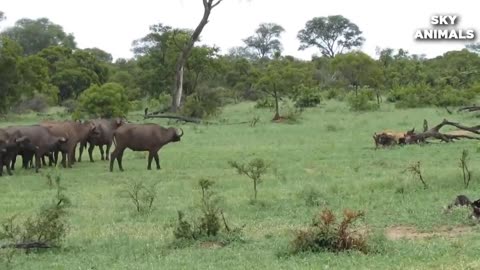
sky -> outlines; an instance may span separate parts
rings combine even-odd
[[[358,26],[366,40],[360,49],[376,59],[376,48],[385,48],[404,49],[413,54],[424,54],[428,58],[435,57],[451,50],[462,50],[470,41],[422,41],[414,40],[415,32],[419,29],[436,27],[430,24],[431,16],[440,14],[457,15],[459,19],[454,28],[459,29],[474,29],[480,36],[480,17],[477,12],[480,5],[471,0],[406,0],[400,1],[360,0],[340,0],[332,1],[310,0],[224,0],[212,11],[209,21],[201,35],[201,44],[215,45],[221,48],[221,53],[227,53],[229,48],[244,45],[242,40],[253,34],[259,24],[269,22],[280,24],[285,30],[280,39],[283,45],[283,54],[307,60],[314,54],[320,55],[320,51],[314,48],[299,50],[300,43],[296,36],[299,30],[303,29],[307,21],[315,17],[342,15]],[[8,19],[0,24],[0,31],[12,25],[20,18],[38,19],[45,16],[51,21],[62,26],[65,32],[74,34],[78,48],[96,47],[111,53],[114,59],[132,57],[132,41],[147,35],[150,25],[161,23],[179,28],[195,29],[203,14],[202,0],[125,0],[113,1],[91,0],[74,1],[70,0],[2,0],[0,8]]]

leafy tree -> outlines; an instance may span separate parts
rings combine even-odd
[[[340,15],[333,15],[335,16],[321,17],[316,17],[308,21],[303,29],[298,32],[297,37],[302,44],[299,48],[301,50],[311,47],[318,47],[321,51],[322,55],[330,57],[334,57],[335,55],[362,45],[365,40],[361,35],[362,33],[357,25],[351,22],[346,18]]]
[[[221,60],[224,72],[221,73],[225,74],[224,76],[223,83],[229,88],[235,91],[239,97],[249,100],[255,100],[258,95],[254,89],[254,85],[256,82],[259,76],[257,68],[255,67],[253,63],[244,58],[227,56],[219,58]]]
[[[0,37],[0,112],[4,112],[8,110],[9,106],[17,99],[20,93],[16,89],[19,80],[18,69],[17,71],[18,62],[22,54],[22,50],[19,44],[12,40],[6,37]]]
[[[255,34],[243,40],[247,47],[257,51],[257,55],[261,58],[268,57],[273,57],[274,53],[278,53],[282,51],[281,43],[278,39],[285,30],[282,26],[274,23],[263,23],[256,29]]]
[[[95,48],[87,48],[82,51],[89,53],[95,57],[97,61],[102,62],[111,63],[113,60],[113,58],[111,54],[98,48],[94,47]]]
[[[476,82],[480,81],[480,55],[465,49],[457,51],[450,51],[443,54],[443,55],[426,62],[426,71],[428,74],[429,81],[432,86],[438,86],[442,87],[449,86],[459,89],[465,89],[471,87]]]
[[[107,64],[98,60],[96,56],[84,50],[77,50],[73,51],[69,48],[58,46],[52,46],[41,51],[37,54],[48,62],[49,73],[51,80],[51,84],[55,85],[59,90],[59,95],[61,101],[77,96],[92,84],[102,84],[108,81],[109,71]]]
[[[101,86],[93,85],[86,90],[80,95],[78,100],[79,102],[75,115],[76,119],[82,116],[97,117],[103,117],[107,118],[112,117],[123,117],[128,113],[129,109],[127,95],[125,89],[120,84],[114,83],[107,83]]]
[[[275,114],[272,120],[276,120],[280,119],[279,106],[279,101],[284,97],[294,94],[295,88],[300,86],[305,80],[309,74],[305,72],[301,68],[296,62],[287,58],[278,58],[280,59],[271,60],[261,72],[259,78],[256,84],[256,88],[274,98],[275,104]]]
[[[31,55],[37,53],[50,46],[64,46],[72,49],[76,48],[76,43],[73,35],[64,33],[62,26],[55,24],[46,18],[40,18],[35,20],[24,18],[17,21],[14,26],[6,29],[3,34],[19,43],[22,48],[25,55]]]
[[[37,94],[42,94],[47,100],[50,105],[57,104],[58,100],[59,89],[55,86],[50,83],[50,80],[48,66],[48,62],[44,59],[36,55],[32,55],[23,58],[19,60],[18,67],[19,75],[20,79],[18,87],[18,91],[26,98],[30,98]]]
[[[238,47],[233,47],[228,50],[227,56],[231,58],[242,58],[250,60],[255,60],[258,58],[257,57],[256,53],[251,50],[251,48],[240,46],[236,46]]]
[[[371,57],[364,53],[359,51],[343,54],[339,54],[333,59],[332,64],[333,68],[340,73],[342,77],[346,80],[348,84],[354,87],[356,96],[359,87],[368,86],[375,88],[381,84],[382,76],[381,70],[376,62]]]
[[[150,25],[150,33],[144,37],[133,42],[133,50],[137,59],[138,67],[143,71],[139,74],[138,82],[143,94],[156,97],[161,93],[167,91],[173,83],[175,61],[180,51],[181,44],[184,44],[189,37],[188,30],[177,29],[161,24]]]
[[[6,16],[5,16],[3,11],[0,11],[0,22],[6,19]]]
[[[186,64],[187,72],[187,81],[191,83],[190,91],[186,91],[186,95],[193,93],[197,90],[197,86],[202,81],[200,80],[214,77],[218,72],[220,68],[218,63],[216,59],[219,49],[218,47],[211,47],[204,45],[200,47],[194,47],[190,56]]]
[[[52,76],[52,83],[59,88],[60,92],[60,98],[62,101],[72,97],[77,97],[80,93],[88,88],[93,84],[98,84],[98,77],[96,77],[95,73],[90,70],[83,68],[72,68],[63,70],[57,73]]]

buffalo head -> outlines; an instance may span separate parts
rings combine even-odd
[[[175,129],[174,127],[173,131],[174,129],[174,134],[172,140],[172,141],[176,142],[181,140],[181,138],[184,134],[183,129],[179,128],[180,129]]]

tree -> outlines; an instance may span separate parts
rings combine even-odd
[[[14,26],[6,29],[2,34],[18,42],[22,48],[25,55],[30,55],[35,54],[50,46],[62,46],[73,49],[76,48],[76,44],[73,34],[66,34],[61,26],[53,23],[46,18],[40,18],[35,20],[24,18],[17,21]]]
[[[274,53],[277,53],[282,51],[281,43],[278,39],[285,30],[282,26],[274,23],[263,23],[256,29],[255,34],[243,40],[247,47],[255,50],[260,58],[269,57],[273,56]]]
[[[321,51],[322,55],[330,57],[334,57],[335,55],[362,45],[365,40],[361,35],[362,33],[357,25],[351,22],[346,18],[340,15],[333,15],[335,16],[321,17],[316,17],[308,21],[303,29],[298,32],[297,37],[302,44],[299,48],[301,50],[311,47],[318,47]]]
[[[264,69],[260,72],[260,76],[256,84],[256,88],[274,98],[275,104],[275,114],[272,120],[276,120],[280,119],[279,106],[279,100],[286,96],[294,94],[294,89],[302,84],[309,74],[303,71],[294,61],[287,58],[278,58],[270,61]]]
[[[238,47],[233,47],[228,50],[228,54],[227,55],[228,57],[237,58],[242,58],[250,60],[254,60],[258,58],[257,57],[256,53],[251,50],[251,48],[240,46],[236,46]]]
[[[0,37],[0,112],[5,112],[12,103],[16,101],[20,93],[16,89],[19,79],[18,71],[17,66],[22,53],[21,47],[14,41],[6,37]]]
[[[203,16],[200,22],[189,38],[188,42],[182,47],[181,52],[178,57],[176,62],[175,69],[175,77],[173,82],[172,97],[172,102],[171,111],[176,112],[180,108],[180,104],[183,92],[183,73],[185,64],[190,55],[196,41],[199,39],[200,35],[208,21],[210,14],[213,8],[220,4],[223,0],[203,0],[204,11]]]
[[[119,84],[115,83],[107,83],[101,86],[93,85],[90,87],[79,96],[79,103],[74,117],[78,118],[82,116],[111,118],[112,117],[125,117],[129,110],[126,90]]]
[[[48,103],[52,105],[57,104],[58,100],[59,89],[55,86],[50,83],[50,79],[48,67],[48,62],[44,59],[36,55],[31,55],[33,56],[24,57],[20,60],[18,64],[19,78],[20,79],[17,91],[19,91],[23,97],[27,98],[31,98],[36,94],[41,94],[47,99]]]
[[[97,60],[98,61],[102,62],[111,63],[113,60],[113,58],[111,54],[98,48],[94,47],[95,48],[87,48],[82,51],[89,53],[94,56]]]
[[[3,11],[0,11],[0,22],[6,19],[6,16],[5,16]]]
[[[377,87],[381,84],[382,74],[380,68],[376,62],[371,57],[364,53],[359,51],[343,54],[339,54],[333,59],[332,64],[333,68],[341,74],[348,84],[354,87],[356,96],[359,87],[368,86],[373,87]],[[377,94],[377,98],[379,97]]]

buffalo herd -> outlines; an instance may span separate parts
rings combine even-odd
[[[130,123],[122,118],[112,118],[110,119],[95,119],[84,121],[43,121],[38,124],[32,125],[9,126],[4,128],[0,128],[0,175],[2,177],[4,166],[10,176],[15,168],[15,162],[18,155],[22,157],[22,167],[26,169],[34,166],[37,173],[42,166],[47,166],[45,158],[49,160],[49,166],[56,164],[61,153],[61,166],[71,168],[76,161],[76,153],[77,145],[79,149],[78,163],[80,162],[83,151],[88,146],[89,161],[94,162],[92,155],[95,145],[100,148],[101,160],[110,160],[110,171],[113,171],[114,160],[117,160],[119,168],[123,172],[122,159],[124,151],[128,148],[134,151],[149,151],[147,170],[151,169],[152,160],[155,159],[157,170],[160,166],[158,151],[165,145],[171,142],[178,142],[183,135],[183,130],[171,127],[166,128],[156,124],[138,124]],[[115,148],[109,157],[111,145],[115,143]],[[104,152],[103,146],[107,147]]]

